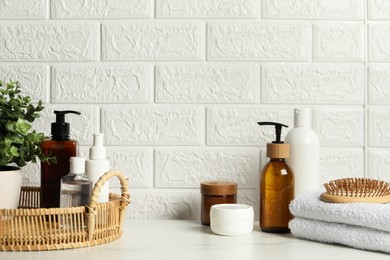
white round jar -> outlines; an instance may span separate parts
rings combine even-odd
[[[213,233],[226,236],[236,236],[245,235],[251,233],[253,229],[254,215],[253,207],[248,205],[242,204],[216,204],[211,207],[210,212],[210,226]]]

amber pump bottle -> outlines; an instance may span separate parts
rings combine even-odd
[[[67,110],[65,111],[54,111],[57,120],[51,124],[51,140],[46,140],[42,142],[41,147],[44,154],[56,157],[56,163],[41,163],[41,184],[40,207],[45,208],[60,207],[60,184],[61,178],[69,173],[70,169],[70,158],[77,156],[77,142],[70,139],[70,128],[69,123],[65,122],[65,115],[71,113],[79,115],[82,113],[76,111]]]
[[[282,142],[280,138],[282,127],[289,127],[280,123],[268,122],[258,122],[259,125],[270,125],[275,126],[276,136],[276,140],[271,143],[267,143],[267,155],[270,159],[261,172],[260,191],[260,227],[262,231],[272,233],[285,233],[289,232],[288,223],[292,219],[292,215],[289,210],[289,204],[294,197],[294,179],[293,174],[284,159],[289,157],[289,145]]]

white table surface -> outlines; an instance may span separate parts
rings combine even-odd
[[[26,260],[30,259],[49,260],[84,260],[88,259],[101,260],[116,260],[127,259],[131,260],[154,259],[162,260],[167,259],[173,260],[178,259],[182,260],[195,259],[238,259],[242,260],[253,259],[313,259],[317,260],[344,259],[362,260],[385,259],[390,260],[390,255],[360,250],[334,245],[330,245],[298,239],[289,234],[270,234],[261,232],[256,224],[252,233],[248,235],[236,237],[228,237],[216,235],[211,232],[209,227],[203,226],[198,222],[194,221],[174,220],[126,220],[124,227],[124,232],[121,238],[110,243],[93,247],[53,251],[29,252],[0,252],[0,259],[9,260]]]

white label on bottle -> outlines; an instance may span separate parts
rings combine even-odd
[[[281,172],[282,175],[286,175],[289,173],[285,170],[287,169],[282,169]]]

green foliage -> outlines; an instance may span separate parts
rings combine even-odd
[[[39,117],[39,113],[44,109],[40,100],[37,106],[32,105],[30,96],[22,96],[19,82],[10,81],[3,86],[3,83],[0,79],[0,166],[14,163],[20,167],[25,166],[27,162],[31,161],[36,163],[38,159],[44,162],[54,161],[54,158],[44,156],[40,146],[41,142],[46,138],[43,133],[37,133],[35,130],[30,132],[31,127],[34,120]]]

